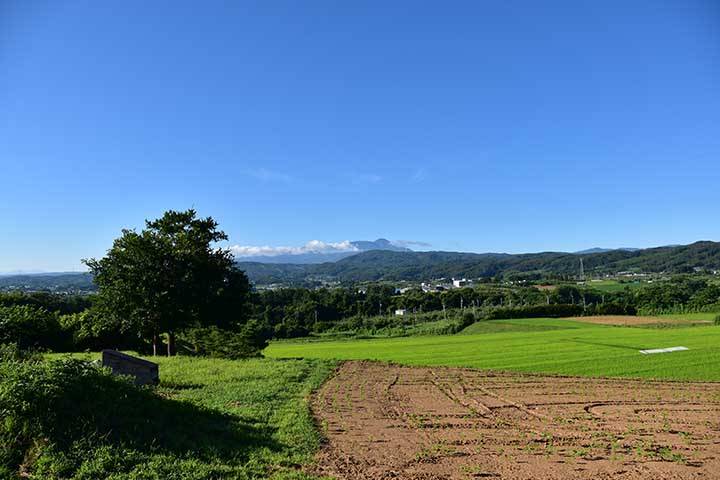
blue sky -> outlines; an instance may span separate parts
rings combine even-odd
[[[432,249],[518,252],[687,243],[701,239],[720,240],[717,212],[720,201],[720,5],[715,1],[467,1],[249,2],[41,1],[5,0],[0,11],[0,271],[81,269],[79,258],[102,255],[122,228],[133,228],[169,209],[196,208],[200,214],[216,217],[234,245],[296,246],[312,240],[335,241],[382,238],[428,242]]]

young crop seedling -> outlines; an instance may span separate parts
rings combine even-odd
[[[573,449],[570,454],[573,458],[583,458],[587,456],[589,452],[586,448],[582,447],[578,447]]]

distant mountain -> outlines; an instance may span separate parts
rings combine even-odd
[[[84,293],[95,291],[96,287],[93,281],[92,273],[84,272],[80,273],[76,272],[60,272],[58,273],[45,273],[10,275],[0,276],[0,291],[46,291],[60,293]]]
[[[382,238],[373,241],[354,241],[350,243],[359,249],[359,250],[364,251],[381,250],[388,251],[405,252],[409,252],[413,250],[405,247],[398,246],[386,239]]]
[[[41,275],[46,273],[45,271],[41,270],[15,270],[17,271],[12,271],[0,272],[0,278],[3,277],[9,276],[30,275]]]
[[[577,254],[582,254],[603,253],[608,252],[616,250],[625,251],[631,252],[641,250],[640,248],[618,248],[614,249],[602,248],[592,248],[584,250],[575,252],[573,253]]]
[[[518,275],[541,277],[549,275],[579,275],[579,253],[549,252],[526,254],[504,254],[490,253],[482,254],[451,252],[403,252],[374,250],[357,254],[331,263],[304,265],[273,265],[272,271],[262,264],[238,263],[239,267],[246,271],[251,280],[259,284],[274,283],[301,283],[311,280],[354,282],[383,280],[392,281],[420,281],[447,277],[488,278],[497,276]],[[626,271],[679,273],[692,272],[696,269],[720,270],[720,243],[704,241],[689,245],[632,250],[620,249],[594,253],[582,253],[585,274],[602,274]]]
[[[416,252],[395,247],[399,250],[376,250],[365,251],[331,262],[316,264],[297,264],[238,262],[238,267],[246,272],[251,281],[257,284],[281,283],[287,285],[300,285],[315,284],[319,281],[337,281],[347,283],[366,281],[418,281],[455,277],[478,278],[504,277],[517,275],[529,278],[541,278],[551,275],[579,275],[580,253],[550,252],[523,254],[440,252]],[[687,245],[642,249],[618,249],[599,252],[581,253],[585,272],[589,275],[624,272],[644,272],[691,273],[697,270],[720,271],[720,242],[702,241]],[[44,290],[69,293],[85,292],[94,290],[91,273],[63,273],[59,274],[0,276],[0,291],[17,290]]]
[[[350,246],[355,249],[338,252],[312,252],[293,254],[236,257],[238,261],[271,264],[316,264],[330,262],[334,262],[363,252],[375,250],[382,250],[400,252],[408,252],[413,251],[407,248],[395,245],[386,239],[381,238],[374,241],[354,241],[350,242]]]

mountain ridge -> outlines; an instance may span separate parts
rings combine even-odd
[[[417,252],[396,252],[377,250],[364,252],[333,262],[310,265],[291,265],[275,264],[272,269],[259,263],[238,262],[239,268],[245,270],[251,280],[259,284],[276,283],[301,283],[313,279],[346,282],[379,281],[422,281],[445,277],[487,278],[510,275],[541,278],[550,275],[576,276],[580,274],[580,257],[586,274],[610,274],[624,271],[654,273],[691,273],[695,268],[710,269],[720,269],[720,242],[700,241],[689,245],[657,247],[635,250],[621,249],[585,254],[562,252],[547,252],[516,254],[447,252],[439,251]]]
[[[688,245],[656,247],[636,250],[618,249],[593,253],[545,252],[520,254],[431,251],[424,252],[408,251],[370,250],[331,262],[315,264],[296,264],[245,262],[236,262],[237,266],[246,272],[251,281],[258,285],[268,284],[301,285],[316,284],[329,281],[348,283],[371,281],[426,281],[445,277],[488,278],[522,278],[538,280],[552,276],[578,277],[580,273],[580,258],[582,258],[585,275],[592,276],[623,272],[666,273],[693,273],[695,269],[720,271],[720,242],[699,241]],[[48,273],[0,276],[0,289],[14,288],[58,290],[64,286],[85,291],[93,286],[91,273]]]
[[[393,244],[392,242],[384,238],[379,238],[373,241],[361,240],[348,242],[357,250],[352,250],[331,252],[311,251],[300,253],[286,253],[274,255],[263,255],[236,257],[238,261],[255,263],[278,264],[317,264],[329,262],[334,262],[344,258],[368,251],[377,250],[384,250],[402,252],[409,252],[413,250]]]

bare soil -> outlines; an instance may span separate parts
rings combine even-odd
[[[367,362],[345,362],[312,398],[314,415],[327,440],[311,473],[345,479],[462,479],[483,478],[526,479],[661,479],[720,478],[720,383],[601,379],[481,371],[468,369],[410,367]]]
[[[609,325],[630,326],[636,325],[661,324],[683,324],[687,323],[694,324],[708,324],[713,322],[702,320],[676,319],[667,318],[636,316],[588,316],[586,317],[574,317],[566,319],[580,322]]]

